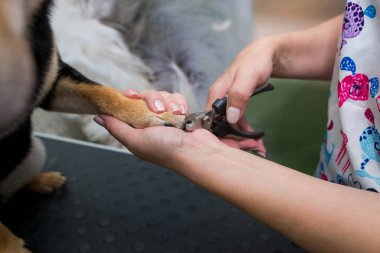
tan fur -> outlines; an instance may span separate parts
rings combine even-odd
[[[66,177],[62,176],[62,174],[58,172],[41,172],[34,177],[32,181],[27,184],[25,188],[28,190],[38,193],[43,194],[47,194],[59,189],[63,186],[66,180]]]
[[[6,227],[1,223],[0,224],[0,253],[30,253],[30,251],[25,248],[24,247],[24,241],[15,235]]]
[[[117,90],[111,87],[99,85],[94,85],[73,83],[73,80],[67,79],[62,79],[58,85],[55,96],[59,98],[51,105],[53,110],[63,112],[73,112],[85,114],[103,114],[113,116],[137,128],[145,128],[151,126],[161,126],[169,123],[178,128],[183,128],[184,116],[182,115],[175,115],[168,113],[156,114],[149,110],[145,102],[139,99],[131,99],[126,97]]]

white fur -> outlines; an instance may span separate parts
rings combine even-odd
[[[122,91],[128,88],[137,90],[154,89],[147,80],[151,73],[150,69],[137,57],[131,53],[118,32],[114,29],[101,23],[98,19],[108,14],[109,7],[113,2],[109,0],[102,1],[64,0],[57,0],[56,5],[52,13],[52,27],[56,37],[58,49],[63,60],[91,79],[102,84],[112,86]],[[34,115],[33,121],[37,131],[53,134],[58,134],[65,137],[76,138],[118,147],[123,147],[101,127],[94,123],[91,116],[74,115],[70,115],[58,113],[52,113],[39,110]],[[65,125],[75,125],[75,128],[69,128]]]
[[[212,25],[212,29],[216,31],[220,31],[221,32],[229,29],[232,25],[232,20],[228,19],[226,20],[222,21],[224,22],[214,23]]]

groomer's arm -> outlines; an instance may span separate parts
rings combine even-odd
[[[342,28],[342,14],[314,27],[302,31],[294,32],[272,37],[275,46],[273,60],[274,58],[272,77],[306,79],[330,80],[333,72],[339,37],[340,32]]]
[[[109,132],[131,151],[141,158],[167,167],[207,190],[221,197],[266,224],[279,231],[293,241],[301,246],[309,252],[342,252],[346,253],[369,252],[379,252],[380,244],[377,231],[380,226],[380,198],[378,194],[331,183],[320,180],[223,144],[215,136],[204,130],[200,130],[190,133],[186,133],[181,130],[172,128],[158,127],[143,129],[135,129],[111,117],[103,116],[97,117],[96,121],[107,128]]]
[[[208,98],[207,109],[210,109],[212,104],[217,98],[221,98],[228,95],[227,120],[231,123],[241,122],[252,93],[255,90],[267,83],[270,77],[301,79],[317,79],[326,80],[330,79],[332,75],[340,32],[342,25],[342,16],[340,15],[316,26],[302,31],[294,32],[262,38],[255,41],[240,52],[233,62],[210,88]]]
[[[321,180],[232,148],[225,146],[217,148],[211,148],[200,144],[199,146],[186,148],[179,152],[175,152],[173,159],[176,165],[171,168],[196,184],[226,200],[262,222],[277,230],[301,246],[309,252],[355,253],[360,252],[379,252],[380,246],[380,241],[376,232],[380,225],[380,198],[378,194],[335,184]]]

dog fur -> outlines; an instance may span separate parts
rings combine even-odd
[[[181,93],[186,97],[192,112],[204,110],[209,87],[231,62],[238,52],[251,41],[253,36],[252,15],[250,0],[233,1],[229,0],[175,0],[57,0],[52,15],[52,26],[56,35],[57,43],[62,59],[89,78],[121,90],[129,88],[140,91],[150,89]],[[40,132],[62,136],[119,147],[119,143],[102,128],[94,124],[91,117],[68,114],[60,114],[37,110],[34,115],[35,129]]]
[[[0,68],[1,78],[0,86],[2,97],[0,110],[4,116],[1,120],[0,145],[0,199],[7,200],[19,189],[24,188],[40,193],[49,193],[61,187],[65,181],[65,177],[57,172],[40,172],[45,160],[45,150],[42,142],[32,135],[32,125],[31,116],[34,109],[38,107],[54,111],[81,114],[104,114],[113,116],[137,128],[143,128],[151,126],[171,126],[183,128],[184,116],[173,115],[169,113],[157,114],[150,111],[143,100],[125,98],[117,89],[94,82],[84,76],[61,59],[56,46],[55,38],[50,25],[50,12],[53,5],[53,0],[1,0],[0,5],[0,30],[1,34],[0,43],[2,64]],[[23,246],[23,241],[14,236],[4,225],[0,224],[0,252],[28,252]]]

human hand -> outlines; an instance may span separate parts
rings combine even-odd
[[[188,107],[186,99],[183,95],[176,93],[172,94],[168,92],[164,91],[147,90],[140,93],[134,90],[126,90],[125,95],[131,98],[144,99],[147,103],[149,108],[153,111],[157,113],[161,113],[167,110],[175,114],[182,114],[184,115],[188,113]],[[265,157],[266,151],[262,139],[258,140],[247,139],[242,141],[238,141],[230,139],[224,138],[220,138],[221,141],[231,147],[246,150],[252,151],[253,150],[258,154]],[[240,129],[244,131],[253,131],[252,127],[251,127],[244,117],[238,124]]]
[[[140,93],[134,90],[130,89],[124,93],[127,97],[131,98],[140,99],[144,99],[148,105],[149,109],[156,113],[162,113],[168,111],[176,115],[184,115],[188,114],[189,108],[186,99],[182,94],[176,93],[171,94],[171,93],[164,91],[147,90]]]
[[[272,73],[273,67],[273,61],[275,49],[274,43],[269,38],[262,39],[250,45],[241,52],[226,71],[223,74],[210,88],[206,110],[211,109],[213,102],[218,98],[222,98],[228,95],[227,112],[227,118],[228,122],[238,129],[244,131],[253,131],[253,129],[246,119],[245,112],[251,96],[255,90],[266,84]],[[240,143],[232,140],[224,139],[223,141],[229,145],[235,147],[236,145],[243,146],[243,149],[255,150],[259,154],[265,157],[266,153],[263,140],[261,139],[257,141],[250,140],[249,142]]]
[[[143,129],[136,129],[117,119],[109,116],[100,115],[93,118],[97,123],[104,127],[119,141],[130,151],[140,158],[162,166],[174,169],[178,166],[178,160],[180,156],[194,157],[194,152],[205,152],[205,150],[216,149],[221,149],[225,145],[218,140],[218,138],[208,131],[203,129],[200,129],[190,133],[176,128],[166,127],[151,127]]]
[[[274,61],[273,63],[275,48],[274,44],[269,37],[253,43],[241,51],[233,62],[225,71],[219,79],[210,87],[209,92],[206,110],[210,110],[214,101],[218,98],[222,98],[228,95],[227,114],[227,121],[232,124],[238,124],[240,120],[240,125],[246,126],[246,120],[242,120],[247,106],[254,91],[266,84],[272,73]]]

